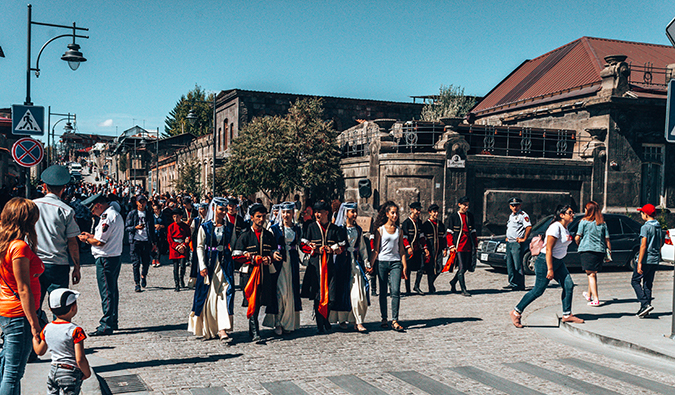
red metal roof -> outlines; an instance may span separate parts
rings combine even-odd
[[[501,82],[471,111],[476,114],[483,115],[495,111],[505,106],[512,107],[516,104],[525,101],[533,101],[539,98],[556,96],[576,91],[580,93],[585,90],[580,88],[601,84],[600,71],[604,68],[605,62],[604,57],[611,55],[627,55],[626,62],[636,66],[643,66],[650,63],[653,67],[664,68],[669,64],[675,63],[675,48],[669,46],[587,37],[583,37],[534,59],[526,61]]]

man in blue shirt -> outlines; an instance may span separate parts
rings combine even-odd
[[[641,212],[642,218],[645,222],[640,231],[641,242],[638,260],[631,279],[631,284],[635,291],[637,298],[641,305],[636,315],[640,318],[646,318],[654,308],[651,304],[652,296],[652,287],[656,269],[661,260],[660,251],[664,241],[662,229],[660,223],[654,219],[655,208],[652,204],[648,204],[637,210]]]

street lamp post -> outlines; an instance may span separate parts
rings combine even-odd
[[[216,195],[216,102],[217,94],[213,93],[213,102],[201,100],[194,100],[195,102],[206,103],[212,103],[213,109],[212,125],[213,129],[212,131],[213,141],[213,155],[212,178],[212,193],[214,198]],[[193,126],[197,118],[197,116],[191,109],[187,117],[190,122]]]
[[[86,61],[79,50],[80,46],[74,42],[76,38],[88,39],[90,37],[76,34],[78,30],[83,31],[88,31],[88,28],[77,27],[75,23],[71,26],[51,24],[47,23],[36,22],[32,20],[32,5],[28,4],[27,42],[27,57],[26,80],[26,94],[25,105],[33,105],[30,94],[31,82],[30,77],[31,71],[35,72],[36,77],[39,77],[40,72],[39,63],[40,57],[43,51],[48,44],[57,39],[65,37],[72,37],[72,43],[67,45],[68,49],[60,59],[67,61],[71,69],[74,71],[79,67],[79,64]],[[31,67],[31,35],[32,25],[36,25],[67,29],[72,29],[72,33],[59,35],[52,38],[43,45],[38,54],[35,67]]]
[[[67,120],[66,124],[64,129],[66,133],[72,132],[74,129],[72,124],[70,120],[73,119],[73,123],[76,123],[76,114],[66,113],[68,114],[56,113],[51,113],[51,108],[49,105],[48,110],[47,137],[47,166],[50,166],[52,163],[52,152],[51,146],[52,145],[56,146],[55,141],[55,128],[58,123],[64,120]],[[59,120],[52,126],[51,123],[51,115],[66,117]],[[50,134],[51,136],[51,145],[50,144]]]

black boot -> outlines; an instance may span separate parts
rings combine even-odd
[[[456,273],[452,280],[450,282],[451,288],[450,293],[457,293],[456,285],[458,280],[458,275],[459,273],[460,272]]]
[[[371,296],[376,296],[378,295],[377,290],[377,278],[376,276],[372,276],[370,279],[371,291]]]
[[[416,277],[414,286],[413,291],[417,293],[417,294],[424,295],[424,292],[420,289],[420,285],[423,274],[421,270],[416,272]]]
[[[251,337],[251,341],[256,343],[261,341],[261,338],[259,334],[259,325],[257,317],[257,315],[253,315],[249,320],[249,333]]]
[[[461,293],[463,296],[470,297],[471,295],[468,291],[465,284],[465,274],[461,272],[459,272],[457,278],[458,276],[458,281],[461,289]]]
[[[405,290],[405,295],[410,295],[411,293],[411,287],[410,289],[411,284],[410,277],[410,273],[406,273],[408,274],[407,278],[408,277],[405,281],[405,286],[406,292]]]

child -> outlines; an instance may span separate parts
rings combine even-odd
[[[186,265],[189,255],[189,245],[191,234],[191,230],[188,224],[182,221],[183,212],[180,208],[173,211],[173,223],[169,224],[167,235],[167,240],[169,244],[169,258],[173,264],[173,268],[175,287],[175,292],[179,292],[181,288],[185,288],[184,278],[186,270]]]
[[[90,377],[91,373],[88,361],[85,355],[84,342],[86,336],[82,328],[72,323],[71,319],[77,314],[77,305],[76,301],[80,294],[79,292],[64,288],[60,288],[51,292],[49,296],[49,307],[57,319],[51,323],[47,324],[40,334],[40,339],[33,338],[34,351],[39,355],[44,355],[48,348],[52,356],[51,368],[47,382],[48,394],[60,394],[75,395],[79,394],[83,380]]]
[[[652,285],[656,269],[660,262],[660,251],[664,241],[662,229],[660,223],[654,219],[655,208],[652,204],[648,204],[637,210],[641,212],[642,218],[645,222],[640,231],[641,242],[638,260],[631,279],[631,284],[635,291],[637,298],[641,305],[636,315],[640,318],[646,318],[654,308],[651,306],[652,294]]]

